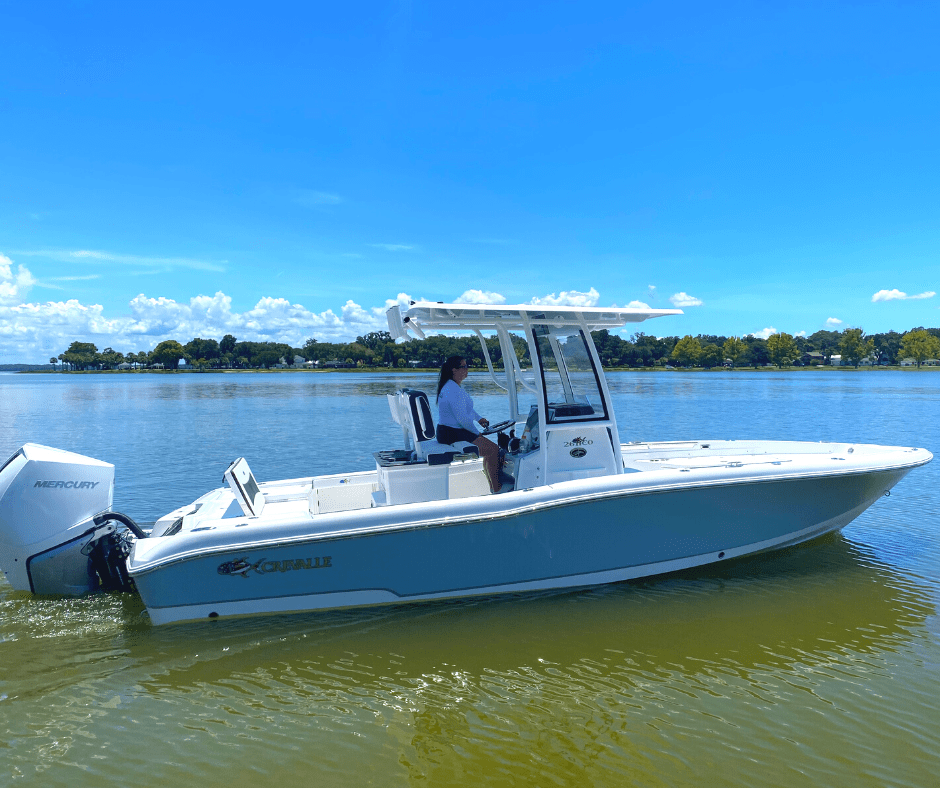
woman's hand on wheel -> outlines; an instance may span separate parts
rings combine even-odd
[[[513,418],[494,425],[491,428],[487,425],[481,435],[488,435],[499,432],[515,424]],[[483,423],[481,419],[481,425]]]

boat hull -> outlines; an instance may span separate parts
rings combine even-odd
[[[211,548],[152,563],[129,561],[128,568],[155,624],[198,619],[390,604],[455,597],[594,585],[656,575],[792,545],[841,529],[892,488],[911,468],[899,467],[875,471],[715,483],[701,481],[618,489],[608,481],[578,496],[576,486],[556,485],[554,502],[551,487],[489,498],[507,503],[502,509],[437,508],[438,519],[400,507],[390,507],[380,527],[368,525],[379,516],[374,509],[362,511],[358,528],[351,512],[342,521],[344,527],[259,543]],[[388,517],[401,508],[401,522]],[[632,475],[616,477],[628,485]]]

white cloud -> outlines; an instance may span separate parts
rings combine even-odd
[[[536,297],[527,303],[532,305],[551,306],[572,306],[591,307],[596,305],[599,299],[599,294],[593,286],[589,291],[585,293],[573,290],[571,291],[563,291],[557,295],[553,293],[543,297]]]
[[[887,290],[883,289],[873,294],[871,301],[876,302],[899,300],[915,300],[928,299],[933,297],[937,294],[933,291],[928,291],[915,295],[909,295],[897,289]]]
[[[130,315],[111,318],[105,316],[101,305],[85,305],[74,299],[62,302],[24,303],[14,306],[0,306],[0,343],[3,347],[3,361],[42,362],[62,352],[75,340],[93,342],[100,348],[110,346],[123,352],[151,349],[166,338],[185,342],[194,337],[220,338],[229,332],[241,340],[282,342],[299,346],[311,335],[323,341],[348,341],[360,334],[387,329],[383,310],[364,310],[353,301],[347,301],[338,315],[331,310],[315,313],[281,298],[262,297],[252,309],[239,313],[231,310],[231,298],[220,292],[212,296],[196,296],[187,304],[162,297],[151,298],[141,294],[130,302]]]
[[[466,291],[456,299],[454,303],[461,304],[474,304],[495,305],[504,304],[506,301],[505,297],[500,294],[494,292],[472,289]]]
[[[295,199],[296,202],[306,207],[312,207],[316,208],[328,205],[338,204],[343,202],[343,198],[335,194],[321,191],[309,190],[305,189],[299,191]]]
[[[182,268],[218,272],[223,272],[227,269],[222,265],[225,261],[213,262],[189,258],[146,256],[121,254],[95,250],[21,250],[14,253],[19,256],[40,257],[65,262],[109,263],[134,266],[160,266],[164,268]]]
[[[833,317],[829,317],[825,322],[829,328],[836,328],[844,322],[840,319]]]
[[[671,296],[669,300],[674,306],[678,308],[695,306],[699,306],[703,304],[702,300],[696,297],[690,295],[684,292],[680,292]]]
[[[764,339],[768,339],[771,335],[779,333],[777,329],[773,327],[768,327],[748,335],[751,336]]]
[[[120,321],[106,320],[103,315],[103,307],[96,305],[86,306],[73,299],[65,302],[48,302],[44,304],[25,303],[10,307],[0,306],[0,336],[4,341],[7,359],[31,362],[45,361],[51,356],[64,351],[71,342],[77,339],[83,340],[95,335],[102,335],[108,340],[114,337],[120,337],[121,329]]]
[[[198,295],[185,301],[141,293],[132,299],[123,314],[108,315],[101,304],[84,304],[75,299],[30,304],[24,299],[35,281],[29,271],[9,258],[0,255],[0,345],[3,362],[40,363],[64,351],[74,341],[92,342],[102,349],[109,346],[123,352],[150,350],[163,340],[174,339],[184,343],[195,337],[220,339],[229,333],[244,341],[274,341],[299,346],[310,336],[323,341],[347,342],[359,335],[387,329],[385,313],[395,303],[405,308],[413,301],[423,301],[403,292],[379,306],[363,306],[350,299],[338,309],[313,312],[304,306],[279,297],[267,296],[259,298],[251,308],[236,312],[231,297],[220,291],[212,295]],[[591,288],[586,292],[572,290],[533,299],[528,303],[542,305],[595,306],[599,300],[598,290]],[[502,294],[480,290],[468,290],[458,298],[461,303],[506,303]],[[647,308],[647,304],[635,300],[627,306],[633,308]]]
[[[626,308],[641,309],[650,309],[651,307],[647,304],[643,302],[637,300],[633,300],[626,305]]]
[[[370,243],[370,247],[382,249],[386,251],[411,251],[416,249],[417,247],[413,245],[382,243]]]
[[[11,305],[19,303],[24,300],[29,290],[36,282],[29,270],[22,265],[18,265],[15,274],[13,270],[13,260],[0,253],[0,305]]]
[[[656,300],[658,295],[656,286],[651,284],[652,285],[648,285],[648,290],[647,297],[651,300]]]
[[[807,336],[807,332],[806,330],[802,330],[800,331],[795,333],[793,337],[805,337]]]
[[[393,306],[397,305],[405,309],[410,305],[412,301],[422,301],[422,298],[413,298],[409,295],[402,292],[394,299],[386,299],[384,307],[373,308],[373,313],[375,314],[384,316],[388,309],[389,309]]]
[[[343,323],[350,326],[354,325],[371,326],[373,322],[373,315],[351,300],[347,300],[341,311]],[[303,309],[298,306],[294,308]]]
[[[285,299],[266,296],[259,299],[252,308],[242,312],[233,311],[231,297],[220,291],[211,296],[198,295],[183,303],[164,297],[151,297],[142,293],[131,300],[126,315],[108,316],[100,304],[83,304],[77,299],[27,304],[26,297],[32,285],[39,285],[24,266],[16,266],[9,257],[0,254],[0,345],[3,363],[14,361],[38,363],[62,352],[75,340],[93,342],[100,348],[110,346],[124,352],[153,349],[161,340],[172,339],[185,342],[194,337],[218,338],[230,332],[240,340],[285,342],[297,346],[313,335],[322,341],[349,341],[358,335],[387,328],[385,310],[395,302],[407,306],[412,299],[406,292],[379,308],[365,308],[349,299],[337,313],[330,309],[317,313]]]

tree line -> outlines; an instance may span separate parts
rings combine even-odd
[[[754,367],[827,364],[833,355],[840,354],[843,363],[857,366],[865,360],[872,365],[894,364],[911,357],[919,367],[927,359],[940,357],[940,328],[918,328],[902,334],[894,331],[869,336],[856,327],[837,331],[820,330],[807,337],[780,332],[766,338],[710,335],[658,337],[639,332],[626,339],[603,330],[592,332],[603,366],[636,368],[674,365],[684,367],[750,366]],[[109,347],[99,352],[93,343],[73,342],[65,352],[49,360],[75,370],[114,369],[125,363],[137,368],[177,369],[182,359],[198,369],[267,369],[282,364],[293,367],[298,357],[319,367],[346,367],[437,368],[448,356],[465,356],[472,367],[486,365],[479,341],[474,336],[454,337],[435,335],[396,344],[387,331],[369,333],[349,343],[320,342],[310,337],[301,348],[282,343],[239,341],[229,333],[220,340],[195,338],[184,344],[174,340],[162,341],[151,351],[123,354]],[[485,338],[488,353],[495,366],[502,366],[502,353],[497,337]],[[515,353],[521,362],[527,361],[528,349],[521,337],[514,337]]]
[[[919,327],[903,334],[893,331],[868,336],[861,328],[849,328],[839,331],[820,330],[809,336],[794,336],[784,332],[775,333],[765,339],[751,335],[742,337],[706,335],[658,338],[637,334],[632,337],[632,342],[608,335],[606,331],[593,332],[604,366],[664,366],[672,364],[680,367],[750,366],[828,365],[834,355],[840,355],[842,365],[858,366],[864,362],[873,366],[899,363],[903,359],[912,358],[918,367],[926,360],[940,358],[940,329]]]

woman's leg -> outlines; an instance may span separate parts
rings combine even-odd
[[[484,467],[493,493],[498,492],[501,486],[499,480],[499,451],[497,445],[486,438],[482,436],[478,436],[473,442],[479,449],[484,462]]]

